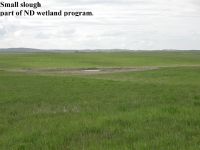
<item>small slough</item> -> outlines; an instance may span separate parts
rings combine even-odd
[[[132,72],[145,71],[150,70],[159,69],[159,67],[132,67],[128,68],[126,67],[122,67],[120,68],[51,68],[33,69],[28,68],[26,69],[15,69],[5,70],[3,71],[16,72],[32,73],[41,74],[76,74],[74,75],[79,74],[87,75],[92,74],[102,74],[113,73],[128,72]]]
[[[85,69],[81,71],[90,72],[100,72],[102,70],[98,69]]]

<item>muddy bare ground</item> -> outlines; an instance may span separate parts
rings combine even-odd
[[[28,73],[45,74],[75,74],[79,75],[81,74],[85,75],[96,74],[102,74],[113,73],[128,72],[132,72],[143,71],[159,69],[159,67],[135,67],[133,68],[64,68],[46,69],[18,69],[6,70],[4,71],[15,72]]]

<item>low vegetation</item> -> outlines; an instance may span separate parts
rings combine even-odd
[[[153,150],[157,149],[170,150],[196,150],[200,148],[200,52],[191,51],[179,52],[160,52],[106,53],[21,53],[0,53],[0,150],[78,150],[82,149],[91,150],[130,150],[135,149],[144,150],[149,149]],[[47,69],[92,68],[116,68],[135,67],[158,67],[157,69],[120,72],[110,72],[102,74],[75,74],[43,72],[23,72],[19,70]]]

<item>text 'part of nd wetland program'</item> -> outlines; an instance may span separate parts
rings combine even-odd
[[[22,2],[20,3],[16,1],[16,2],[9,3],[5,2],[0,2],[0,8],[22,8],[24,9],[22,10],[10,10],[8,11],[4,10],[0,10],[0,17],[5,16],[65,16],[63,17],[69,16],[73,16],[77,17],[82,16],[93,16],[93,12],[89,11],[73,11],[59,10],[55,10],[53,11],[49,9],[40,11],[36,11],[37,8],[41,8],[42,6],[43,5],[39,2],[33,3],[26,2]],[[24,8],[27,8],[27,10],[25,9]],[[29,9],[31,8],[32,10]]]

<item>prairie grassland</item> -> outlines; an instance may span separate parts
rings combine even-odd
[[[134,149],[139,150],[154,149],[173,150],[195,150],[200,149],[200,52],[180,51],[182,52],[144,52],[122,53],[32,53],[17,54],[15,53],[8,54],[4,53],[0,54],[0,149],[5,150],[78,150],[82,149],[89,150],[130,150]],[[18,69],[34,69],[77,68],[130,67],[145,67],[143,66],[156,67],[160,68],[153,70],[100,74],[81,74],[77,75],[69,74],[65,74],[55,75],[50,73],[45,74],[17,72]],[[10,72],[10,68],[17,71]]]

